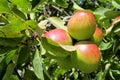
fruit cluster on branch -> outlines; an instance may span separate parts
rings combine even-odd
[[[75,12],[71,17],[68,22],[67,26],[67,30],[57,28],[49,31],[44,34],[44,37],[47,39],[48,43],[57,47],[61,47],[60,45],[66,46],[67,44],[68,49],[70,49],[75,48],[75,49],[71,55],[70,51],[66,51],[69,53],[70,52],[70,54],[67,55],[69,56],[62,57],[58,59],[56,58],[58,65],[64,68],[69,68],[67,69],[74,68],[79,69],[84,72],[86,73],[90,73],[96,70],[100,62],[100,51],[98,47],[101,42],[103,37],[101,29],[96,25],[96,21],[93,14],[90,12],[83,10],[81,11]],[[73,40],[75,40],[74,44],[73,41]]]

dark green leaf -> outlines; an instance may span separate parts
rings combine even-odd
[[[9,80],[19,80],[18,76],[16,75],[11,75]]]
[[[4,76],[2,80],[9,80],[9,79],[13,72],[15,67],[15,65],[16,64],[12,63],[10,64],[9,64],[6,71]]]
[[[30,70],[26,70],[24,76],[23,80],[38,80],[38,79],[34,73],[34,72]]]
[[[15,47],[20,43],[21,39],[22,38],[0,38],[0,46],[9,47]]]
[[[27,62],[28,59],[30,55],[30,50],[27,46],[23,46],[25,47],[22,47],[19,53],[19,55],[18,62],[16,62],[20,65],[21,65]]]

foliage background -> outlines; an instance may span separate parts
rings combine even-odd
[[[120,15],[120,1],[118,0],[0,0],[0,79],[3,80],[120,80],[120,26],[120,19],[115,19],[116,17]],[[66,25],[70,17],[74,12],[78,10],[82,10],[83,9],[90,11],[94,14],[98,26],[102,29],[104,36],[103,40],[99,47],[101,51],[101,62],[98,69],[95,71],[89,74],[82,73],[80,70],[73,69],[67,70],[63,69],[57,65],[56,60],[47,57],[47,51],[42,47],[41,40],[41,36],[44,31],[54,29],[55,27],[62,28],[66,28]]]

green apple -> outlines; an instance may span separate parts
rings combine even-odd
[[[58,44],[68,45],[72,45],[72,39],[68,33],[68,32],[62,29],[56,29],[58,28],[51,30],[45,33],[44,35],[47,39],[49,43],[53,45],[58,46]]]
[[[92,38],[90,39],[99,46],[99,45],[101,42],[103,38],[103,35],[101,29],[98,27],[96,27],[96,29],[94,33]]]
[[[92,13],[85,11],[79,11],[75,13],[74,13],[69,20],[67,25],[68,29],[68,32],[74,39],[79,40],[86,40],[90,38],[91,38],[91,37],[93,34],[95,30],[96,26],[96,22],[94,17]]]
[[[76,49],[76,54],[73,54],[72,56],[72,60],[75,65],[75,68],[79,69],[83,72],[88,73],[90,73],[96,70],[99,64],[100,60],[100,51],[96,44],[93,43],[89,41],[81,41],[83,42],[79,42],[75,45]]]

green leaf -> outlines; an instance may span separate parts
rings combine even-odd
[[[107,43],[103,42],[102,42],[99,47],[101,51],[102,50],[106,50],[112,47],[112,43],[110,42]]]
[[[15,65],[16,64],[12,63],[10,64],[9,64],[6,71],[4,76],[2,80],[9,80],[9,79],[13,72],[15,67]]]
[[[73,9],[80,10],[85,10],[82,8],[77,4],[73,1]]]
[[[23,46],[25,47],[22,47],[19,53],[19,57],[17,63],[17,64],[21,65],[24,64],[24,66],[26,62],[29,62],[27,61],[30,55],[30,50],[27,46]]]
[[[12,50],[8,52],[5,59],[7,64],[11,61],[14,56],[14,55],[16,51],[17,50]]]
[[[55,3],[56,4],[60,6],[60,7],[67,8],[68,4],[67,4],[66,0],[53,0]]]
[[[67,28],[64,24],[66,23],[64,21],[57,17],[49,17],[48,19],[56,28],[60,28],[66,30],[67,30]]]
[[[0,56],[3,54],[5,54],[15,48],[8,47],[0,46]]]
[[[106,12],[111,11],[111,10],[107,8],[100,7],[96,9],[93,13],[95,15],[99,16],[99,20],[104,19],[102,18],[106,18],[105,13]]]
[[[62,58],[66,57],[71,54],[72,54],[75,49],[73,47],[69,46],[60,45],[56,46],[49,43],[48,43],[47,39],[42,37],[41,43],[43,47],[48,53],[46,55],[50,56],[48,57],[57,58]],[[56,44],[57,44],[57,43],[56,42]],[[46,47],[46,45],[47,45],[47,46]],[[72,50],[69,50],[70,49]]]
[[[36,22],[33,20],[28,20],[24,22],[23,27],[25,26],[28,27],[28,26],[33,29],[34,29],[38,26]]]
[[[34,73],[34,72],[30,70],[26,70],[24,76],[23,80],[38,80],[38,79]]]
[[[18,6],[16,7],[20,8],[18,9],[26,13],[29,13],[31,9],[32,5],[31,7],[31,4],[29,0],[8,0],[11,2],[16,5]]]
[[[0,38],[0,46],[9,47],[15,47],[20,43],[21,39],[22,38]]]
[[[120,4],[119,6],[120,2],[119,0],[112,0],[112,2],[113,6],[120,9]]]
[[[24,20],[28,20],[27,19],[25,15],[22,11],[18,10],[17,7],[14,7],[12,10],[14,13],[22,19]]]
[[[12,15],[9,15],[8,20],[9,20],[9,24],[8,24],[4,26],[0,26],[0,37],[13,38],[17,37],[21,37],[22,36],[21,31],[25,29],[26,27],[27,26],[23,26],[23,24],[24,22]]]
[[[11,13],[11,12],[9,8],[7,0],[0,0],[0,13]]]
[[[115,17],[120,15],[120,11],[108,11],[103,14],[108,18],[111,19],[115,18]],[[111,14],[112,14],[112,15],[111,16]]]
[[[48,21],[49,20],[41,20],[43,21],[39,22],[37,28],[36,26],[36,31],[39,37],[41,37],[41,36],[45,30],[46,29],[46,25]]]
[[[19,80],[18,76],[16,75],[11,75],[9,80]]]
[[[33,62],[33,66],[34,72],[37,77],[42,80],[44,80],[43,71],[42,64],[42,60],[39,54],[39,50],[37,49],[36,49],[33,61],[31,62]]]
[[[47,0],[46,2],[50,4],[52,4],[56,5],[60,7],[67,8],[68,6],[68,4],[66,0]]]

